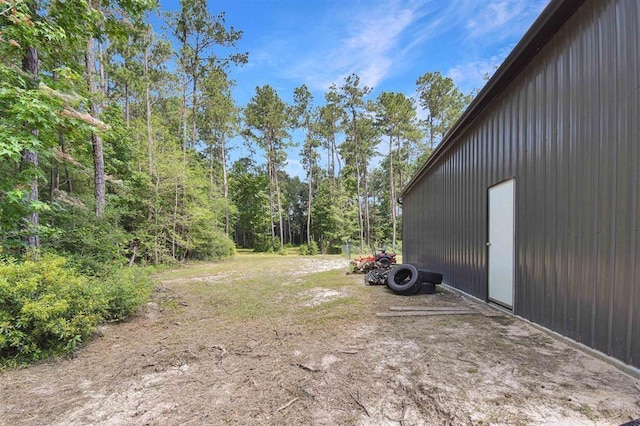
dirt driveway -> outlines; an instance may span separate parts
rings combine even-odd
[[[346,275],[347,261],[338,257],[259,256],[244,253],[226,262],[188,266],[159,276],[155,296],[140,315],[124,323],[103,326],[94,340],[78,351],[73,358],[48,361],[32,367],[0,373],[0,425],[216,425],[220,424],[257,425],[378,425],[597,424],[616,425],[640,417],[640,381],[520,321],[441,287],[437,293],[403,297],[394,295],[384,287],[364,287],[362,276]],[[467,309],[467,314],[396,317],[379,317],[376,313],[402,312],[389,309],[420,308],[433,313],[444,307]]]

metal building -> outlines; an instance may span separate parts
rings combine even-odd
[[[403,191],[403,260],[444,273],[445,283],[481,299],[500,304],[520,316],[634,366],[640,368],[640,140],[640,41],[640,0],[553,0]]]

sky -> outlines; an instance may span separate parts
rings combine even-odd
[[[243,31],[243,38],[237,43],[238,52],[249,52],[249,63],[241,67],[231,69],[230,76],[236,83],[233,94],[239,106],[245,106],[255,94],[256,87],[267,84],[274,88],[285,102],[292,102],[294,88],[306,84],[313,95],[316,104],[322,104],[325,92],[331,84],[341,85],[347,76],[354,73],[360,77],[361,83],[374,89],[369,98],[374,99],[383,91],[401,92],[416,99],[416,79],[425,73],[438,71],[451,78],[464,94],[481,89],[486,82],[483,75],[493,73],[515,46],[549,2],[549,0],[209,0],[209,10],[212,15],[225,11],[227,26]],[[297,155],[299,148],[289,150],[289,160],[285,170],[291,175],[305,176]],[[178,10],[178,0],[160,0],[162,10]],[[231,158],[248,154],[240,142]]]

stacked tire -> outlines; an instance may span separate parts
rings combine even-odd
[[[435,293],[435,285],[442,283],[442,274],[437,273],[426,270],[419,270],[414,265],[408,264],[401,264],[392,269],[389,274],[387,280],[387,286],[398,295],[412,295],[418,293],[425,282],[425,293]]]

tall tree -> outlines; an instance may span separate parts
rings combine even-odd
[[[294,101],[296,113],[298,117],[298,127],[303,128],[305,132],[305,139],[301,154],[304,167],[307,172],[307,184],[308,188],[307,201],[307,222],[306,227],[307,231],[306,235],[307,244],[311,243],[311,227],[312,213],[313,195],[315,184],[314,179],[316,178],[315,173],[317,166],[318,155],[317,150],[320,144],[316,137],[314,130],[315,123],[314,112],[312,106],[313,98],[306,85],[302,85],[301,87],[294,89]]]
[[[242,32],[225,26],[225,13],[221,12],[217,15],[211,15],[208,10],[207,0],[180,0],[180,11],[169,14],[169,22],[173,30],[174,35],[181,45],[179,60],[184,77],[183,82],[183,103],[184,107],[183,116],[183,144],[185,149],[189,146],[194,146],[198,137],[196,120],[198,107],[199,84],[205,73],[206,65],[216,67],[225,68],[230,64],[242,65],[248,61],[248,54],[234,52],[227,55],[219,55],[213,48],[217,46],[226,49],[235,47],[237,42],[242,38]],[[186,107],[187,109],[187,85],[190,80],[191,86],[191,106],[192,118],[191,137],[188,141]]]
[[[223,197],[225,201],[225,232],[229,236],[230,228],[230,216],[227,164],[228,150],[227,141],[237,135],[239,124],[239,110],[236,106],[232,97],[231,89],[234,83],[228,77],[224,70],[212,65],[204,78],[203,85],[203,96],[201,114],[199,118],[199,131],[206,146],[209,164],[209,174],[213,185],[215,173],[214,165],[219,164],[221,168]]]
[[[392,225],[392,245],[396,247],[397,231],[397,217],[398,213],[397,202],[398,179],[396,179],[396,171],[402,171],[402,163],[398,158],[401,151],[401,144],[403,140],[413,140],[419,132],[416,111],[411,99],[404,96],[403,94],[394,92],[382,92],[377,99],[377,125],[388,138],[388,158],[389,196],[390,210]],[[398,163],[399,169],[397,170],[394,163]]]
[[[280,250],[284,250],[284,240],[283,217],[281,194],[278,179],[278,173],[282,166],[285,158],[284,148],[290,146],[289,137],[289,130],[292,124],[290,108],[282,101],[274,89],[268,85],[256,88],[256,93],[244,110],[244,121],[247,126],[243,134],[250,139],[256,142],[266,154],[269,184],[270,213],[272,246],[276,245],[275,225],[272,218],[277,214],[280,241],[279,242]]]
[[[323,142],[323,144],[327,151],[327,174],[335,189],[336,183],[336,175],[339,175],[341,171],[341,164],[338,152],[336,137],[340,130],[340,122],[344,120],[344,112],[340,105],[340,98],[336,87],[332,86],[329,91],[325,93],[325,104],[319,110],[317,124],[317,132]],[[338,170],[336,173],[335,166],[338,161]]]
[[[366,116],[367,106],[364,98],[371,93],[372,89],[366,86],[360,86],[360,78],[355,73],[345,78],[343,85],[339,89],[338,94],[341,106],[344,111],[343,120],[343,127],[346,133],[346,139],[342,146],[342,155],[355,173],[356,187],[356,194],[358,201],[358,217],[360,250],[363,251],[365,243],[370,244],[369,238],[370,234],[368,200],[367,174],[370,157],[374,154],[375,138],[371,119]]]
[[[455,85],[454,81],[449,77],[445,77],[439,72],[428,72],[420,76],[416,81],[420,104],[427,113],[427,118],[425,122],[425,127],[429,140],[429,149],[432,150],[462,113],[464,109],[471,99],[471,95],[464,95]]]

